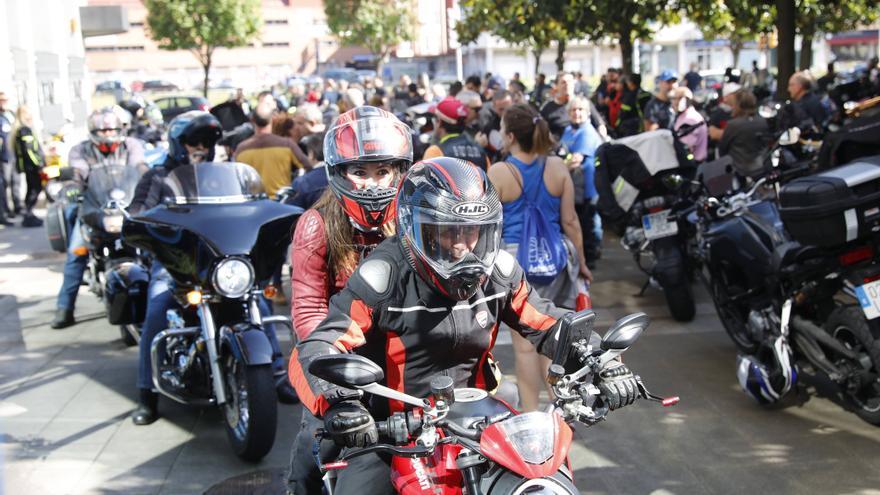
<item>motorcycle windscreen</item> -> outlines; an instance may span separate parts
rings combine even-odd
[[[183,165],[176,168],[164,179],[167,194],[177,205],[190,204],[230,204],[246,202],[255,198],[264,191],[260,177],[256,170],[246,164],[231,162],[227,163],[208,162],[192,165]]]
[[[89,171],[88,183],[83,195],[83,201],[80,207],[80,215],[86,223],[112,233],[118,233],[122,223],[122,213],[118,211],[104,211],[110,201],[114,201],[124,208],[128,206],[133,197],[135,189],[142,175],[138,167],[128,165],[114,164],[94,167]]]

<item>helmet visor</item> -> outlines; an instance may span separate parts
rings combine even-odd
[[[382,117],[370,117],[342,123],[332,128],[325,136],[324,145],[325,162],[331,165],[357,161],[390,161],[401,160],[412,161],[412,148],[410,128],[398,120]]]
[[[496,221],[487,223],[417,223],[411,237],[414,247],[441,277],[448,278],[461,269],[476,267],[488,272],[494,264],[500,246],[500,226]]]

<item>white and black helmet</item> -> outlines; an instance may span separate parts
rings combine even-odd
[[[468,300],[490,275],[500,248],[502,223],[502,207],[499,197],[484,170],[467,161],[448,157],[440,157],[415,163],[402,181],[397,199],[397,228],[410,262],[422,279],[444,296],[457,300]]]

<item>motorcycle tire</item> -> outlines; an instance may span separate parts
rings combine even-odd
[[[861,357],[868,357],[867,361],[863,359],[849,364],[864,369],[865,363],[870,362],[871,368],[864,370],[876,376],[880,373],[880,340],[874,338],[870,328],[869,323],[860,307],[849,305],[839,307],[832,311],[825,324],[825,329],[836,339],[841,342],[848,348],[857,352]],[[843,395],[855,414],[863,420],[875,426],[880,426],[880,386],[875,379],[872,384],[864,384],[855,391],[845,390]],[[831,360],[836,363],[848,360],[840,355],[840,359]]]
[[[559,472],[547,478],[541,478],[529,480],[517,474],[506,470],[494,475],[490,472],[481,482],[482,493],[486,495],[508,495],[514,493],[530,493],[539,489],[541,483],[548,483],[544,486],[552,486],[555,490],[551,493],[566,493],[570,495],[578,495],[581,493],[575,486],[569,477]],[[522,487],[527,484],[531,484],[535,487]],[[528,491],[522,491],[523,488]],[[539,493],[546,493],[542,491]]]
[[[713,275],[711,279],[711,294],[718,316],[722,323],[726,331],[737,347],[745,354],[755,354],[759,346],[759,342],[754,341],[751,337],[746,325],[748,309],[741,307],[734,302],[730,300],[728,292],[719,278]]]
[[[140,329],[138,325],[132,324],[128,324],[124,325],[120,325],[120,334],[122,342],[128,347],[132,347],[138,345],[140,341],[131,333],[134,332],[140,335]]]
[[[229,354],[224,362],[227,401],[223,406],[227,436],[234,453],[243,460],[250,462],[257,462],[269,453],[274,443],[277,424],[277,396],[274,385],[272,365],[249,366]]]
[[[689,284],[685,283],[677,286],[666,288],[663,291],[671,314],[676,321],[685,322],[693,321],[695,314],[695,304],[691,288]]]

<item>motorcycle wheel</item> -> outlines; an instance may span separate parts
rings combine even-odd
[[[671,314],[676,321],[684,322],[693,321],[695,314],[695,305],[690,285],[686,283],[678,286],[666,288],[663,291]]]
[[[580,492],[568,477],[558,472],[548,478],[541,478],[529,480],[517,474],[506,470],[488,483],[484,483],[482,487],[484,495],[506,495],[518,493],[558,495],[560,494],[579,495]]]
[[[863,420],[873,425],[880,425],[880,384],[876,378],[880,372],[880,340],[875,339],[861,309],[856,306],[843,306],[837,308],[830,314],[825,326],[826,330],[836,339],[841,342],[849,349],[859,354],[860,359],[853,361],[842,356],[833,362],[848,364],[850,368],[862,370],[875,377],[873,383],[853,383],[851,388],[844,391],[844,396],[853,409],[853,412]]]
[[[135,334],[140,335],[140,330],[139,325],[133,324],[120,325],[120,333],[122,342],[128,347],[130,347],[138,345],[139,341],[134,335]]]
[[[223,407],[226,421],[225,426],[230,445],[237,456],[246,461],[256,462],[263,458],[271,449],[274,443],[277,423],[277,398],[273,380],[273,373],[271,365],[248,366],[230,354],[224,364],[227,399]]]
[[[711,280],[712,298],[719,317],[726,331],[737,347],[743,352],[747,354],[755,354],[758,349],[759,343],[754,341],[751,337],[746,325],[748,310],[740,307],[736,302],[730,300],[729,294],[721,281],[714,275]]]

